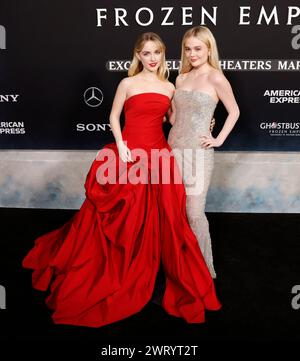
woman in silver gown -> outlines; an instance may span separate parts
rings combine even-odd
[[[214,148],[221,146],[233,128],[239,116],[239,110],[229,82],[223,74],[219,64],[218,51],[214,37],[208,28],[203,26],[197,26],[187,31],[184,35],[182,42],[181,67],[176,82],[176,89],[172,103],[172,113],[169,120],[173,126],[169,134],[168,141],[173,150],[178,163],[181,168],[187,196],[187,213],[190,225],[197,238],[202,252],[212,277],[216,277],[213,262],[209,225],[205,213],[206,196],[210,183],[214,165]],[[215,139],[210,132],[211,120],[219,100],[223,103],[228,113],[227,118],[222,129]]]

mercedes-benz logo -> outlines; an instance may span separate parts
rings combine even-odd
[[[99,88],[95,87],[89,87],[84,93],[84,100],[86,104],[87,105],[91,107],[95,107],[100,106],[103,100],[103,94],[101,90]]]

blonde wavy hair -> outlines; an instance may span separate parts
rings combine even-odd
[[[189,72],[193,68],[189,61],[185,55],[185,43],[188,38],[194,37],[200,40],[205,43],[211,56],[208,56],[208,63],[214,68],[222,72],[219,62],[219,56],[216,41],[211,31],[207,27],[203,26],[197,26],[188,30],[184,35],[182,40],[181,55],[181,63],[179,71],[180,74]]]
[[[130,66],[128,72],[128,76],[133,76],[139,73],[143,70],[143,66],[140,60],[138,59],[137,54],[142,51],[144,46],[147,41],[152,41],[156,44],[163,55],[162,56],[161,63],[158,69],[157,73],[159,80],[164,80],[168,79],[169,74],[169,70],[167,66],[165,57],[166,47],[162,40],[156,33],[151,32],[147,32],[140,35],[137,40],[134,47],[133,54],[133,58]]]

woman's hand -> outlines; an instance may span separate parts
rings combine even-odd
[[[130,149],[129,149],[123,141],[124,140],[122,140],[117,143],[117,146],[119,154],[120,157],[123,162],[133,162]]]
[[[207,149],[217,147],[219,147],[223,144],[216,138],[215,138],[210,134],[208,135],[206,135],[200,136],[200,144],[202,148]]]

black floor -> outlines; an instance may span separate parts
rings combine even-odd
[[[9,345],[11,352],[21,349],[22,355],[33,355],[35,349],[39,347],[48,355],[55,350],[57,345],[64,345],[66,350],[85,354],[85,360],[107,359],[99,354],[107,345],[124,347],[150,345],[167,345],[198,346],[196,359],[201,359],[201,352],[227,350],[232,353],[237,345],[246,344],[250,346],[244,352],[248,354],[258,343],[267,345],[273,349],[281,345],[300,341],[300,310],[292,309],[292,286],[300,284],[300,215],[284,214],[207,214],[210,225],[217,276],[216,288],[223,307],[221,311],[207,313],[207,323],[192,325],[169,315],[155,302],[150,302],[140,313],[114,324],[95,329],[75,326],[53,325],[48,311],[44,303],[45,294],[31,289],[31,271],[20,268],[21,260],[32,246],[36,237],[62,225],[76,211],[57,210],[13,209],[1,208],[0,211],[1,223],[0,274],[0,285],[5,286],[7,299],[5,310],[0,310],[0,328],[2,345]],[[162,273],[157,281],[162,281]],[[180,350],[187,352],[188,348]],[[186,359],[193,358],[187,355]]]

